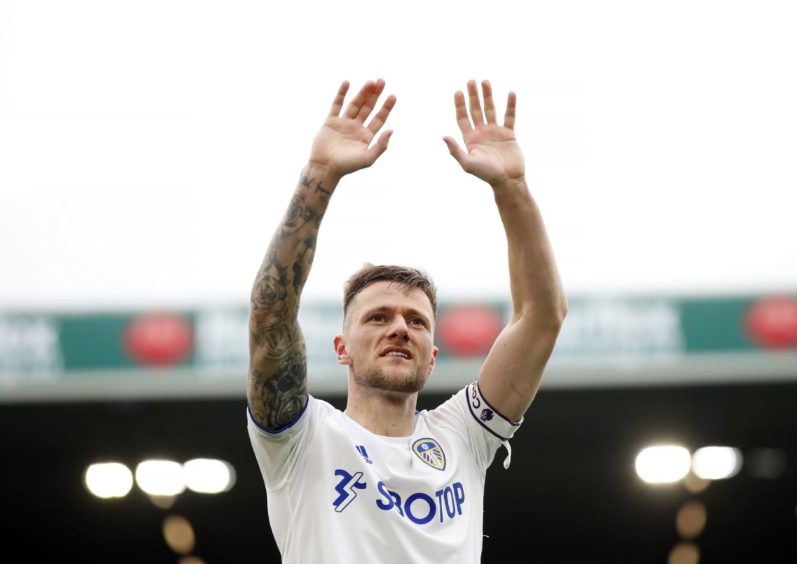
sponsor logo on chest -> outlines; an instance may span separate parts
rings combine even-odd
[[[437,490],[406,492],[402,495],[391,489],[383,480],[377,480],[375,484],[370,484],[366,475],[361,471],[350,472],[342,468],[335,468],[336,485],[334,487],[334,499],[332,503],[335,512],[342,513],[363,494],[366,498],[370,498],[376,509],[386,512],[393,510],[392,513],[417,525],[424,525],[433,521],[444,523],[455,519],[463,514],[464,504],[466,498],[464,485],[460,481],[455,481]],[[426,465],[436,470],[443,471],[446,467],[446,455],[441,445],[434,438],[424,437],[414,441],[411,446],[412,453]],[[372,465],[375,459],[370,458],[365,445],[355,445],[356,451],[364,462]],[[375,493],[368,495],[369,490]]]

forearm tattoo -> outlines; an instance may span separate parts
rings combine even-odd
[[[303,251],[299,260],[295,261],[293,265],[293,283],[294,291],[299,295],[309,273],[309,270],[313,260],[316,244],[316,236],[308,236],[304,242]]]
[[[284,233],[291,233],[299,231],[309,223],[315,223],[317,227],[320,222],[320,218],[315,210],[306,204],[302,195],[296,195],[292,200],[281,228]]]
[[[261,423],[271,429],[276,429],[294,420],[306,403],[307,396],[305,347],[298,321],[299,299],[313,261],[318,230],[331,193],[315,180],[303,175],[281,224],[274,236],[258,273],[252,290],[250,308],[250,348],[253,360],[250,372],[249,394],[252,411]]]
[[[320,193],[323,196],[328,199],[331,196],[332,192],[326,189],[322,186],[320,182],[319,181],[315,188],[316,192]]]
[[[262,399],[264,409],[260,415],[262,424],[271,429],[278,429],[295,420],[301,412],[307,400],[306,381],[306,354],[302,352],[288,355],[273,374],[265,376],[258,370],[253,370],[252,379],[253,395]]]

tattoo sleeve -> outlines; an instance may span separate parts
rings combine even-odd
[[[305,169],[286,213],[274,235],[256,277],[251,294],[249,322],[250,338],[250,364],[247,397],[252,414],[260,425],[273,430],[283,427],[297,418],[307,401],[307,365],[304,339],[298,321],[300,296],[312,264],[318,231],[332,192],[331,188],[323,187],[320,178],[314,178],[311,170]]]

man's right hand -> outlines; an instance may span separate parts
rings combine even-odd
[[[348,80],[342,83],[334,100],[328,116],[313,143],[309,163],[326,169],[329,176],[336,181],[345,175],[372,165],[387,148],[393,130],[385,130],[372,146],[372,140],[383,126],[396,102],[396,97],[391,95],[385,100],[380,110],[367,125],[365,123],[373,111],[385,85],[384,79],[366,82],[354,99],[350,101],[344,113],[340,115],[349,86]]]

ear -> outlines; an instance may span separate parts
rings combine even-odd
[[[439,348],[435,346],[436,347],[433,347],[432,353],[429,365],[429,370],[427,375],[430,375],[433,371],[435,366],[436,358],[439,352]]]
[[[343,335],[338,335],[334,337],[333,343],[335,351],[339,364],[344,365],[348,365],[351,363]]]

